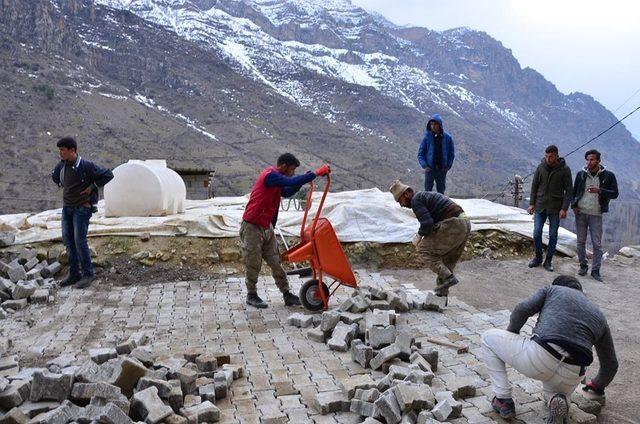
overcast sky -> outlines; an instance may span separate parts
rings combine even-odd
[[[486,32],[510,49],[523,67],[529,66],[542,74],[562,92],[567,93],[578,91],[591,95],[603,104],[619,118],[640,105],[640,0],[611,0],[607,1],[581,0],[447,0],[443,1],[423,0],[351,0],[354,4],[381,14],[394,23],[401,25],[414,25],[436,30],[443,30],[463,26]],[[640,141],[640,110],[623,122]],[[634,97],[624,104],[635,93]]]

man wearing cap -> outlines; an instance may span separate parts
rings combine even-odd
[[[294,176],[296,168],[300,166],[298,159],[291,153],[285,153],[279,157],[275,166],[270,166],[263,170],[256,180],[244,212],[240,230],[240,235],[246,272],[247,304],[259,308],[267,308],[267,304],[257,295],[257,281],[263,258],[270,268],[277,286],[282,293],[286,306],[301,305],[298,297],[290,292],[286,273],[282,266],[276,238],[274,231],[280,206],[281,196],[288,197],[293,196],[305,184],[313,180],[318,176],[325,176],[331,171],[328,165],[323,165],[314,172],[308,172],[302,175]]]
[[[455,267],[462,254],[471,229],[470,222],[464,213],[463,209],[449,198],[437,192],[425,191],[414,193],[412,188],[396,180],[390,188],[396,202],[403,206],[412,209],[420,224],[418,232],[414,238],[413,243],[427,265],[437,276],[436,294],[440,296],[447,296],[449,287],[459,283],[453,272]]]
[[[452,167],[455,156],[454,144],[451,136],[443,130],[443,120],[439,114],[434,114],[427,123],[425,134],[420,144],[419,150],[417,155],[419,163],[425,174],[425,191],[432,191],[435,180],[437,192],[444,194],[446,187],[446,179],[447,173]]]
[[[495,397],[492,402],[493,409],[505,419],[510,419],[516,416],[515,406],[512,396],[512,386],[508,378],[506,363],[525,376],[542,382],[543,392],[549,408],[548,424],[568,423],[569,398],[585,375],[585,370],[593,361],[592,347],[594,346],[599,360],[599,369],[597,375],[583,387],[583,394],[590,399],[603,400],[604,390],[612,381],[618,369],[618,362],[610,329],[603,313],[583,293],[581,284],[573,277],[561,274],[551,284],[540,289],[513,309],[507,330],[491,329],[483,333],[481,356],[487,367]],[[537,314],[538,318],[532,336],[518,334],[528,319]]]

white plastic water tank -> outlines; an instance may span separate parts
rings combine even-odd
[[[110,217],[139,216],[161,216],[179,213],[183,213],[186,196],[186,188],[183,180],[176,172],[167,167],[165,160],[131,160],[113,169],[114,178],[104,187],[105,209],[105,216]]]

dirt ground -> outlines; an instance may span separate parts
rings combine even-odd
[[[640,260],[632,265],[608,261],[603,265],[602,272],[605,283],[599,283],[588,276],[579,278],[588,297],[599,306],[607,318],[614,340],[619,362],[619,370],[613,382],[606,390],[607,397],[606,406],[599,417],[599,423],[621,424],[626,423],[640,423],[640,366],[640,310],[638,306],[640,299]],[[474,259],[460,263],[457,273],[461,283],[451,290],[451,295],[456,296],[465,302],[478,308],[503,309],[512,309],[519,302],[527,297],[538,288],[550,284],[554,277],[561,274],[576,275],[577,263],[574,259],[561,258],[554,261],[555,273],[550,273],[541,268],[529,269],[526,265],[526,259],[496,261],[487,259]],[[383,274],[390,274],[409,283],[414,283],[416,287],[429,289],[435,286],[435,277],[430,271],[406,270],[384,270]],[[587,372],[587,378],[595,377],[597,369],[597,359]]]

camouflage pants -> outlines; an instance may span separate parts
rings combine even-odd
[[[469,237],[471,228],[469,219],[465,217],[458,217],[444,220],[437,224],[434,228],[431,234],[421,240],[417,247],[417,251],[422,257],[426,265],[438,276],[438,280],[442,281],[452,275],[456,265],[462,254],[467,240]]]
[[[289,286],[286,273],[282,266],[276,238],[272,225],[265,229],[259,226],[243,221],[240,228],[240,236],[246,273],[246,285],[248,293],[256,293],[257,289],[257,281],[261,268],[263,258],[271,270],[277,286],[283,294],[289,290]]]

